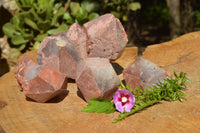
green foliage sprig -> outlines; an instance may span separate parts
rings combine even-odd
[[[126,89],[130,91],[135,97],[135,104],[131,111],[130,112],[120,113],[117,119],[116,119],[112,122],[115,123],[145,108],[160,102],[162,100],[170,101],[174,101],[178,100],[182,102],[184,98],[186,101],[186,94],[182,91],[185,91],[187,87],[185,83],[186,82],[190,82],[188,78],[186,78],[186,73],[181,72],[180,75],[177,75],[174,71],[174,78],[172,75],[170,78],[164,79],[164,81],[163,82],[157,81],[159,82],[155,85],[154,85],[148,89],[144,88],[142,89],[138,88],[137,91],[133,91],[131,87],[121,85],[119,88],[120,89]],[[107,113],[111,113],[115,111],[113,102],[106,100],[106,101],[98,99],[92,99],[88,102],[90,103],[81,111],[84,112],[88,112]]]

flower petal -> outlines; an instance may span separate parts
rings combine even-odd
[[[118,98],[120,97],[120,91],[116,91],[113,96],[113,100],[115,102],[113,103],[118,102]]]
[[[113,99],[116,109],[120,112],[124,113],[124,108],[126,112],[130,112],[134,105],[135,99],[135,98],[132,93],[128,90],[122,89],[118,90],[117,90],[113,96]],[[117,100],[120,99],[125,96],[128,97],[128,102],[125,102],[127,103]]]
[[[125,107],[126,112],[130,112],[133,107],[134,104],[132,103],[128,103],[130,104],[126,104],[122,107],[124,108]]]
[[[116,104],[115,102],[115,106],[118,111],[123,113],[124,111],[124,107],[123,107],[121,102],[117,102]]]

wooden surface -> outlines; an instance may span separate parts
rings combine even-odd
[[[61,95],[46,103],[37,103],[25,98],[24,94],[21,92],[12,72],[6,74],[0,78],[0,132],[17,133],[64,133],[68,132],[97,133],[107,132],[112,133],[118,132],[135,133],[173,133],[195,133],[200,132],[200,57],[200,31],[182,36],[179,38],[172,41],[157,45],[148,46],[143,55],[143,58],[147,59],[157,64],[162,67],[171,74],[175,71],[178,72],[182,71],[188,73],[188,78],[193,82],[188,85],[188,89],[186,92],[188,100],[182,103],[178,101],[174,102],[169,102],[163,101],[159,104],[150,107],[123,120],[113,125],[111,121],[118,117],[118,112],[111,114],[83,113],[81,109],[87,105],[77,94],[77,87],[75,83],[68,83],[68,91]],[[137,47],[132,47],[130,48],[126,48],[122,56],[113,65],[117,71],[118,75],[122,79],[121,70],[135,60],[137,53]],[[36,59],[36,51],[31,51],[33,52],[25,53]]]

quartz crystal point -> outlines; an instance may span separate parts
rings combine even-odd
[[[111,99],[113,95],[113,93],[118,89],[116,88],[120,85],[120,81],[116,73],[113,68],[108,59],[104,58],[92,57],[94,58],[88,58],[80,63],[77,74],[78,74],[76,81],[77,85],[86,101],[88,102],[90,98],[96,98]]]
[[[148,88],[153,86],[151,85],[156,85],[156,82],[157,84],[160,79],[161,83],[164,79],[168,77],[168,76],[167,72],[163,69],[159,67],[155,64],[149,61],[142,58],[140,58],[132,64],[127,67],[127,68],[123,70],[123,76],[125,80],[126,84],[126,85],[130,86],[133,90],[136,90],[136,87],[143,88],[145,88],[150,89]]]
[[[128,41],[126,33],[122,25],[118,19],[113,16],[115,15],[109,14],[105,14],[93,20],[88,22],[83,25],[83,28],[85,28],[89,39],[88,46],[88,56],[91,57],[96,57],[107,58],[110,60],[115,60],[120,57]]]
[[[17,80],[25,95],[30,98],[38,102],[45,102],[49,100],[59,94],[66,89],[67,85],[67,80],[66,76],[59,72],[51,66],[49,65],[39,65],[33,61],[30,57],[26,56],[24,56],[15,70],[15,76]]]
[[[66,35],[69,40],[74,44],[77,49],[79,53],[79,55],[81,59],[85,59],[87,57],[88,45],[88,37],[86,32],[78,23],[74,23],[68,30]]]
[[[68,38],[65,32],[62,32],[52,37],[48,37],[43,40],[38,50],[38,63],[41,64],[48,64],[52,66],[57,70],[64,74],[69,78],[75,79],[76,77],[76,73],[77,67],[79,63],[82,59],[86,58],[86,49],[84,52],[83,49],[87,47],[83,46],[83,47],[80,46],[79,48],[78,44],[75,44]],[[71,40],[72,38],[72,34],[71,36]],[[56,37],[56,38],[53,37],[57,36]]]

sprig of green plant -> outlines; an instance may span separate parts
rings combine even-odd
[[[182,102],[184,98],[186,100],[186,96],[187,95],[182,92],[185,91],[187,87],[185,83],[186,82],[190,82],[188,78],[186,78],[186,73],[181,72],[178,76],[174,71],[174,78],[172,75],[171,77],[166,79],[165,78],[163,82],[157,81],[159,82],[155,85],[154,85],[148,89],[144,88],[142,89],[137,87],[137,91],[133,91],[131,87],[127,86],[124,86],[121,82],[119,88],[120,89],[126,89],[130,91],[135,97],[135,104],[133,108],[130,112],[120,113],[117,119],[116,119],[112,122],[115,123],[119,121],[144,109],[155,104],[160,102],[161,100],[174,101],[178,100]],[[116,110],[114,106],[113,102],[107,100],[103,100],[95,98],[96,99],[90,99],[89,104],[81,111],[84,112],[90,112],[105,113],[112,113]]]
[[[174,101],[178,100],[182,102],[184,98],[186,101],[186,94],[182,91],[185,91],[187,87],[185,83],[186,82],[190,82],[188,78],[186,78],[186,73],[181,72],[179,76],[174,72],[174,79],[172,75],[171,76],[171,77],[166,79],[162,82],[159,81],[156,85],[153,85],[153,87],[149,87],[149,89],[144,88],[142,89],[138,88],[137,90],[139,91],[133,91],[130,87],[126,86],[127,87],[121,86],[120,89],[126,89],[132,92],[136,99],[135,105],[131,111],[130,112],[120,113],[118,118],[113,121],[113,123],[115,123],[145,108],[155,104],[161,101],[161,100]]]

